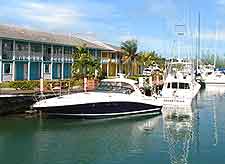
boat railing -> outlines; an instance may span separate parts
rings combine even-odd
[[[43,90],[39,91],[41,90],[36,91],[33,97],[34,101],[38,101],[43,100],[47,98],[59,96],[70,94],[71,90],[71,86],[70,81],[61,81],[57,80],[55,81],[51,81],[47,82],[47,83],[43,89]]]

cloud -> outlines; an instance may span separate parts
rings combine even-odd
[[[17,4],[16,5],[3,4],[0,8],[1,9],[0,18],[0,19],[5,20],[4,23],[11,24],[16,24],[21,26],[25,25],[33,28],[42,29],[49,31],[53,31],[61,29],[68,29],[68,27],[72,27],[73,26],[77,23],[79,23],[82,17],[85,16],[80,10],[70,6],[59,3],[38,2],[28,1],[23,1],[21,2],[13,2]],[[13,15],[12,13],[13,10]]]
[[[202,32],[201,35],[201,40],[209,41],[213,42],[218,41],[225,41],[225,31],[218,31],[216,32]]]
[[[20,16],[24,19],[32,22],[32,24],[36,25],[40,24],[47,29],[51,30],[52,29],[63,28],[63,27],[75,25],[76,23],[80,21],[81,17],[84,16],[79,10],[73,9],[71,7],[60,4],[41,3],[27,2],[21,4],[21,7],[18,7],[17,10]]]
[[[220,0],[216,1],[216,4],[220,6],[225,6],[225,0]]]
[[[0,5],[0,21],[7,24],[14,24],[22,26],[29,26],[36,29],[54,32],[84,32],[88,31],[97,33],[101,31],[104,33],[105,32],[115,31],[119,29],[115,23],[115,19],[119,19],[120,14],[114,5],[106,2],[96,1],[81,0],[73,1],[65,3],[60,1],[46,1],[44,2],[28,0],[30,1],[13,1],[9,3],[6,2]]]
[[[72,23],[77,20],[82,16],[83,16],[81,13],[76,10],[73,10],[66,6],[51,4],[33,3],[25,3],[24,5],[23,3],[23,8],[21,12],[21,16],[23,16],[23,17],[31,20],[32,21],[37,21],[50,24],[61,25],[67,25]]]
[[[138,36],[132,35],[128,33],[129,34],[122,35],[118,38],[122,41],[134,39],[138,41],[139,51],[146,50],[155,50],[159,53],[164,53],[168,54],[171,49],[171,41],[169,40],[158,37],[146,36]]]

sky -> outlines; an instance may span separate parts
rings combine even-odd
[[[225,54],[225,25],[225,0],[62,0],[0,0],[0,24],[13,25],[41,31],[60,33],[68,35],[82,35],[94,37],[98,40],[110,43],[115,45],[120,46],[121,42],[130,39],[136,39],[138,42],[139,51],[150,51],[154,50],[164,56],[169,56],[178,51],[179,46],[183,54],[187,53],[193,56],[196,51],[196,45],[198,21],[198,13],[200,13],[201,23],[201,54],[205,54],[206,52],[217,53],[221,55]],[[182,36],[178,36],[177,33],[181,31],[185,34]],[[185,25],[180,28],[176,25]]]

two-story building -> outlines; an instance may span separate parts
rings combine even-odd
[[[87,46],[89,52],[95,57],[101,59],[102,68],[106,76],[115,76],[119,72],[123,72],[122,59],[121,55],[122,55],[119,48],[105,43],[99,42],[93,42],[80,38],[73,36],[69,36],[51,33],[35,31],[17,27],[12,26],[0,25],[0,82],[6,81],[23,80],[38,80],[41,78],[53,80],[56,79],[67,79],[71,78],[71,67],[73,62],[72,55],[76,47],[80,46],[84,44]]]

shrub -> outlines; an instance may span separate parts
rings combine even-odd
[[[40,81],[38,80],[33,80],[27,81],[29,80],[25,80],[23,81],[18,81],[4,82],[0,83],[0,88],[12,88],[24,90],[32,90],[36,88],[40,88]],[[44,80],[44,88],[51,90],[51,87],[60,86],[60,81],[61,83],[62,88],[68,88],[69,86],[69,81],[71,87],[76,86],[82,86],[83,84],[83,80],[81,79],[73,79],[69,80],[61,80],[63,81],[56,80],[50,81],[52,80]]]

